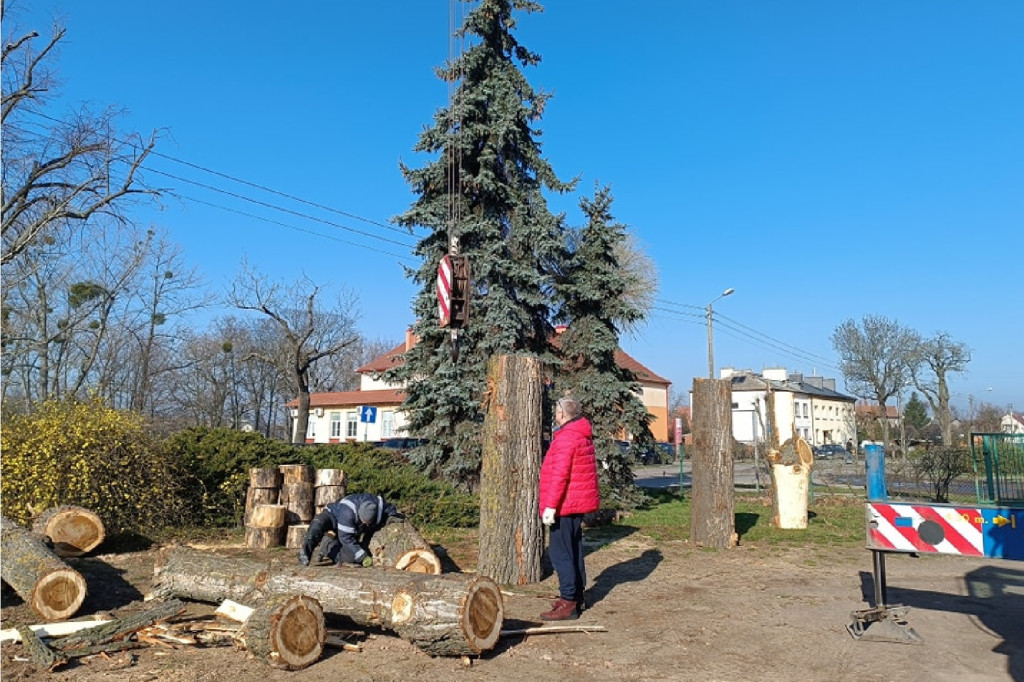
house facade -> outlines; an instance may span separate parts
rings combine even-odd
[[[787,372],[785,368],[764,369],[760,374],[747,370],[722,368],[720,378],[730,380],[732,395],[732,426],[734,439],[745,444],[753,444],[766,440],[770,434],[767,419],[769,405],[773,409],[778,430],[778,442],[782,443],[798,435],[813,446],[835,443],[842,444],[856,439],[856,398],[839,393],[835,388],[835,379]]]
[[[1002,433],[1015,434],[1024,434],[1024,415],[1011,410],[1000,418],[1000,430]]]
[[[309,423],[306,436],[306,443],[372,442],[413,435],[407,433],[408,419],[401,406],[405,398],[404,387],[390,384],[380,378],[383,371],[403,364],[404,354],[418,341],[411,331],[407,329],[405,341],[357,370],[360,377],[359,389],[354,391],[311,393]],[[618,365],[634,372],[642,391],[641,398],[652,417],[651,429],[656,441],[668,441],[669,381],[653,372],[623,351],[617,350],[614,357]],[[297,422],[297,399],[286,404],[291,420],[291,431],[293,435]],[[367,415],[365,407],[377,408]]]

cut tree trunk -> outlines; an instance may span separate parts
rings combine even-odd
[[[0,572],[4,581],[47,622],[65,620],[77,612],[85,598],[87,589],[84,578],[75,570],[69,567],[48,548],[39,537],[5,517],[0,517]]]
[[[336,485],[332,486],[322,486],[315,488],[315,504],[317,508],[321,508],[340,500],[346,496],[346,486],[342,485]]]
[[[323,651],[326,634],[324,614],[319,602],[308,596],[283,594],[267,596],[247,619],[239,633],[236,641],[255,657],[266,661],[273,667],[289,670],[299,670],[307,667],[319,659]]]
[[[542,416],[541,401],[543,392],[540,360],[534,357],[503,355],[490,358],[487,373],[487,394],[489,398],[483,425],[478,573],[492,577],[497,583],[522,585],[539,582],[542,578],[543,529],[538,512],[539,495],[538,481],[542,455],[541,450]]]
[[[286,483],[282,485],[280,501],[286,508],[285,522],[289,525],[307,523],[312,520],[314,513],[314,489],[312,483],[308,482]]]
[[[314,480],[314,469],[311,465],[294,464],[292,465],[280,465],[279,469],[282,475],[282,486],[290,484],[303,483],[313,484]]]
[[[274,505],[257,505],[253,510],[250,520],[249,525],[258,528],[279,528],[285,526],[286,513],[287,509],[284,505],[276,504]]]
[[[297,524],[288,527],[286,536],[285,547],[289,549],[298,549],[302,547],[307,532],[310,524]]]
[[[65,505],[47,510],[33,522],[33,532],[50,538],[55,555],[63,558],[78,557],[91,551],[101,544],[105,537],[104,525],[98,515],[88,509],[79,506]]]
[[[273,569],[267,564],[246,559],[227,558],[185,547],[172,547],[162,551],[157,562],[152,596],[165,598],[173,596],[218,604],[227,599],[245,604],[257,603],[266,596],[278,594],[302,594],[316,599],[326,613],[347,618],[359,626],[384,628],[411,642],[431,655],[456,656],[479,654],[492,648],[499,638],[503,620],[504,606],[498,585],[490,578],[463,574],[427,575],[381,568],[294,567]]]
[[[253,488],[260,488],[275,489],[280,487],[282,482],[282,475],[279,467],[269,467],[267,468],[252,468],[249,473],[250,477],[249,482],[249,486]]]
[[[692,450],[691,541],[696,546],[723,549],[734,546],[736,542],[734,523],[734,472],[732,452],[732,428],[731,381],[695,378],[693,384],[693,397],[692,401],[694,446]]]
[[[187,607],[179,600],[170,600],[141,612],[117,619],[105,624],[62,639],[52,646],[55,650],[67,657],[88,655],[96,652],[97,648],[123,641],[132,634],[140,630],[183,613]]]
[[[390,519],[383,528],[374,533],[370,541],[369,548],[376,565],[396,568],[404,571],[437,575],[441,573],[441,561],[420,533],[406,520]]]
[[[280,492],[278,488],[262,488],[248,487],[246,494],[246,500],[244,518],[244,523],[249,525],[253,511],[257,506],[264,505],[278,505]]]
[[[343,469],[318,469],[315,474],[314,487],[336,486],[345,486],[347,482],[345,473]]]
[[[245,547],[252,549],[268,549],[274,547],[279,547],[284,544],[286,528],[285,526],[264,528],[247,525],[245,528]]]

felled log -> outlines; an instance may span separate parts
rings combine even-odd
[[[280,487],[282,482],[282,475],[279,467],[268,467],[266,468],[252,468],[249,473],[250,477],[249,486],[253,488],[275,489]]]
[[[58,656],[56,652],[43,642],[37,633],[32,630],[27,626],[21,626],[17,628],[21,642],[28,656],[34,664],[47,670],[51,670],[67,660]]]
[[[492,648],[498,640],[503,620],[504,605],[498,585],[489,577],[460,574],[429,575],[379,568],[292,567],[274,568],[264,562],[221,557],[215,554],[178,546],[164,549],[158,558],[151,596],[185,598],[217,604],[226,599],[251,604],[273,594],[302,594],[316,599],[326,613],[347,618],[359,626],[384,628],[411,642],[432,656],[455,656],[479,654]]]
[[[319,602],[308,596],[279,594],[266,597],[246,620],[237,637],[237,643],[255,657],[265,661],[273,667],[289,670],[300,670],[319,660],[323,651],[326,633],[324,614]]]
[[[411,572],[437,575],[441,573],[441,561],[423,537],[408,520],[396,519],[389,519],[385,526],[374,533],[369,545],[370,551],[374,558],[374,564]]]
[[[108,645],[114,645],[127,639],[131,634],[184,612],[186,607],[180,600],[170,600],[145,611],[120,618],[105,624],[62,639],[52,646],[59,654],[67,657],[88,655],[97,651]]]
[[[301,523],[307,523],[312,520],[314,513],[314,489],[311,482],[300,482],[298,483],[286,483],[282,485],[280,503],[286,507],[285,522],[289,525]]]
[[[245,527],[245,544],[247,548],[263,549],[280,546],[284,543],[285,535],[285,522],[287,508],[283,505],[257,505],[253,510]]]
[[[2,547],[0,554],[0,571],[5,582],[46,621],[65,620],[77,612],[85,598],[87,590],[84,578],[75,570],[69,567],[48,548],[39,537],[5,517],[0,517],[0,543]]]
[[[291,465],[281,465],[278,467],[282,475],[282,487],[289,484],[304,483],[312,484],[314,481],[314,469],[311,465],[296,464]]]
[[[334,486],[319,486],[314,489],[314,500],[316,507],[321,508],[333,503],[345,497],[346,493],[346,486],[342,485]]]
[[[90,510],[80,506],[64,505],[47,510],[33,522],[33,532],[51,539],[54,553],[60,558],[78,557],[91,551],[101,544],[105,537],[105,527],[99,516]]]
[[[243,520],[245,524],[249,524],[253,510],[258,506],[263,505],[278,505],[280,492],[278,488],[259,488],[250,486],[246,492],[245,510]]]
[[[65,636],[102,625],[111,621],[99,619],[98,620],[66,621],[26,626],[40,638],[49,638]],[[22,640],[17,628],[0,630],[0,643],[10,641],[17,642]]]
[[[314,483],[314,487],[337,486],[345,486],[347,481],[345,473],[343,469],[319,469],[315,471]]]

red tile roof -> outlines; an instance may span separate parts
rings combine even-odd
[[[655,383],[669,385],[670,381],[656,374],[631,356],[619,348],[615,353],[615,361],[618,366],[632,371],[640,382]],[[360,373],[377,373],[402,365],[404,361],[402,356],[406,351],[406,342],[403,342],[383,355],[355,370]],[[558,346],[558,339],[557,334],[553,340],[553,344]]]
[[[366,404],[377,405],[401,404],[405,398],[405,391],[394,389],[382,389],[378,390],[310,393],[310,407],[352,407]],[[298,400],[294,399],[286,403],[286,407],[293,408],[298,406]]]

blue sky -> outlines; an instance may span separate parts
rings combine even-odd
[[[552,198],[551,206],[579,225],[578,199],[598,182],[613,187],[615,218],[630,226],[660,270],[659,302],[647,324],[621,343],[625,349],[684,393],[708,368],[703,306],[730,286],[736,293],[716,303],[715,365],[751,368],[776,367],[840,378],[829,336],[843,320],[881,314],[927,335],[945,331],[974,352],[967,374],[951,377],[954,403],[984,402],[1024,409],[1024,373],[1021,259],[1024,198],[1024,6],[1019,0],[862,2],[756,1],[563,2],[520,18],[519,40],[544,58],[526,74],[533,86],[554,93],[542,122],[544,151],[562,178],[580,177],[577,193]],[[165,3],[37,0],[6,11],[5,38],[16,24],[46,33],[54,16],[69,28],[58,62],[64,102],[50,112],[59,116],[81,101],[126,108],[125,129],[164,132],[146,179],[189,199],[166,198],[163,211],[139,217],[163,226],[212,288],[224,290],[243,260],[280,281],[305,274],[328,288],[346,286],[360,295],[362,332],[371,338],[400,339],[408,322],[414,287],[402,275],[414,238],[387,227],[413,200],[397,164],[424,164],[411,150],[448,92],[433,72],[448,57],[448,1],[381,3],[230,1]]]

